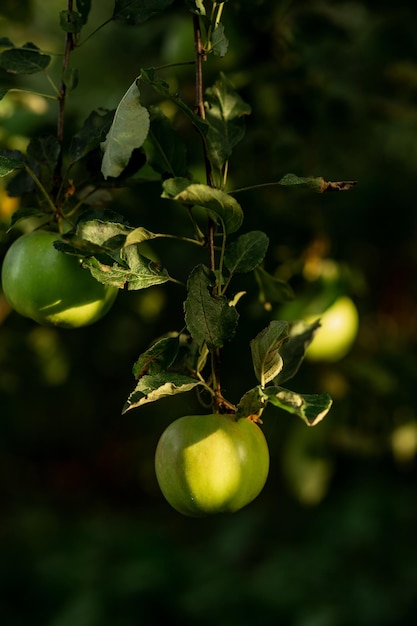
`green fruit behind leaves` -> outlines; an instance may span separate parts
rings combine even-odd
[[[58,251],[52,244],[60,237],[56,233],[39,230],[22,235],[10,247],[5,256],[2,268],[2,288],[5,296],[11,307],[22,316],[30,318],[40,324],[70,328],[75,328],[89,325],[97,321],[107,313],[113,304],[118,292],[116,288],[104,285],[95,280],[87,269],[82,269],[78,258]]]
[[[334,362],[343,358],[350,350],[357,336],[359,325],[359,318],[357,308],[351,299],[347,296],[341,296],[320,316],[311,316],[305,321],[312,322],[320,317],[320,326],[312,342],[306,352],[306,358],[311,361],[325,361]]]
[[[176,510],[185,515],[196,517],[219,513],[234,512],[242,508],[256,498],[264,487],[269,472],[269,450],[263,433],[258,425],[249,419],[238,419],[233,415],[212,414],[187,416],[178,419],[168,426],[158,442],[155,458],[155,467],[157,479],[162,492],[167,500]]]

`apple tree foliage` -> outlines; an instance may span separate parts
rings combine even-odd
[[[239,403],[233,404],[222,393],[221,349],[228,343],[239,339],[239,309],[245,305],[245,291],[235,291],[234,278],[254,278],[259,290],[259,299],[268,310],[295,297],[290,286],[264,269],[270,240],[263,230],[244,231],[245,206],[239,202],[239,192],[228,187],[229,160],[245,135],[245,120],[252,111],[223,72],[212,85],[204,88],[203,69],[213,55],[222,58],[227,52],[229,43],[222,19],[228,3],[209,0],[184,0],[184,12],[189,13],[194,32],[196,89],[195,102],[191,102],[164,80],[163,67],[138,68],[135,80],[127,87],[115,110],[94,109],[72,138],[65,134],[66,97],[79,85],[72,54],[82,40],[90,16],[91,0],[68,0],[66,9],[60,12],[59,25],[63,32],[64,48],[61,81],[48,97],[57,100],[57,134],[32,137],[26,152],[4,150],[0,155],[0,176],[8,176],[8,193],[26,199],[12,217],[11,228],[25,218],[36,218],[40,227],[56,223],[63,236],[54,245],[64,253],[81,257],[84,266],[99,282],[125,290],[141,290],[173,281],[183,293],[184,325],[149,343],[132,367],[136,385],[124,404],[123,413],[166,396],[197,390],[209,398],[214,411],[229,412],[259,420],[268,403],[302,418],[309,427],[316,424],[328,413],[332,402],[328,394],[304,394],[283,386],[297,371],[320,323],[299,324],[273,319],[251,339],[247,357],[252,359],[255,378],[253,389],[243,390]],[[127,187],[137,182],[160,182],[160,193],[169,208],[174,202],[190,219],[194,235],[186,238],[182,233],[153,232],[104,207],[99,191]],[[190,267],[187,282],[177,279],[175,257],[167,268],[147,257],[146,246],[154,239],[176,238],[186,247],[196,246],[206,251],[206,262]],[[18,47],[7,38],[0,38],[0,67],[11,75],[28,75],[42,71],[47,77],[51,55],[30,42]],[[188,169],[185,141],[161,107],[154,103],[159,100],[173,103],[195,131],[205,169],[205,181],[194,180]],[[149,19],[158,19],[158,14],[169,8],[173,0],[116,0],[110,19],[138,29]],[[269,184],[306,188],[318,193],[348,190],[355,182],[330,183],[320,178],[286,174]],[[148,105],[142,93],[154,93],[153,103]],[[0,89],[0,98],[6,97],[11,85]]]

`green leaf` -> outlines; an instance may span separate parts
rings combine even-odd
[[[125,247],[131,245],[135,244],[139,244],[156,238],[157,235],[148,230],[143,227],[139,227],[132,230],[128,235],[124,244]]]
[[[151,107],[151,116],[150,131],[143,147],[148,162],[154,169],[165,177],[167,175],[177,177],[187,176],[186,148],[179,136],[174,130],[170,121],[158,107]]]
[[[257,267],[264,259],[269,243],[269,239],[265,233],[261,231],[251,231],[244,234],[227,246],[224,260],[226,266],[232,274],[238,272],[243,273],[251,271]]]
[[[32,139],[29,144],[27,150],[27,155],[40,164],[45,165],[48,170],[52,173],[54,172],[60,152],[60,145],[55,135],[39,135]]]
[[[38,166],[40,168],[37,174],[45,189],[49,190],[53,187],[56,166],[57,164],[60,152],[60,145],[55,135],[40,135],[31,139],[27,149],[27,156],[35,162]]]
[[[174,178],[170,178],[163,181],[163,192],[161,195],[162,198],[174,199],[192,184],[188,178],[182,177],[178,177]]]
[[[318,193],[330,192],[333,191],[346,191],[352,189],[357,183],[357,181],[347,181],[327,182],[321,177],[298,177],[296,174],[288,173],[278,181],[278,184],[284,186],[292,186],[306,188]]]
[[[74,235],[70,237],[64,235],[62,238],[53,242],[54,247],[61,252],[79,257],[84,257],[88,258],[94,255],[101,256],[108,254],[111,250],[78,237]]]
[[[81,128],[72,138],[70,145],[68,154],[72,162],[76,161],[80,159],[90,152],[99,148],[102,142],[104,142],[112,124],[115,111],[97,110],[99,111],[92,111]]]
[[[226,341],[230,340],[235,334],[239,316],[235,308],[230,305],[224,296],[213,297],[212,290],[215,282],[213,273],[203,265],[198,265],[191,273],[188,280],[188,296],[184,304],[186,325],[192,337],[200,347],[205,343],[210,350],[222,347]]]
[[[230,195],[218,189],[203,184],[195,183],[190,183],[184,179],[175,179],[171,182],[165,181],[163,188],[163,192],[162,197],[169,198],[183,203],[187,205],[203,207],[211,218],[217,223],[220,221],[224,224],[225,232],[228,234],[232,233],[239,229],[243,220],[243,212],[239,203]],[[183,190],[177,192],[180,187]]]
[[[7,190],[9,195],[13,197],[19,197],[32,192],[36,189],[36,186],[32,176],[25,169],[21,169],[16,172],[7,185]],[[39,175],[39,168],[37,163],[28,162],[35,174]]]
[[[255,276],[259,289],[259,301],[268,309],[270,309],[272,304],[286,302],[295,298],[294,293],[290,285],[286,282],[273,276],[266,271],[260,266],[255,268]]]
[[[68,96],[77,86],[78,84],[78,69],[74,68],[68,67],[63,74],[62,78],[65,85],[67,91],[66,92]]]
[[[85,210],[77,222],[74,228],[62,235],[59,241],[54,243],[55,247],[61,251],[79,256],[108,255],[114,260],[119,260],[119,250],[124,246],[127,236],[134,229],[124,222],[124,218],[117,213],[109,210]]]
[[[251,110],[250,106],[244,102],[240,95],[236,92],[230,81],[221,73],[219,78],[213,86],[208,88],[205,93],[206,103],[206,120],[210,128],[205,139],[210,162],[219,170],[230,157],[235,146],[243,137],[245,132],[245,123],[244,116],[250,114]]]
[[[191,373],[201,373],[205,366],[209,355],[209,351],[206,344],[199,346],[188,333],[180,333],[180,347],[178,355],[171,367],[170,370],[176,373],[187,375]]]
[[[70,11],[64,10],[60,12],[60,26],[63,31],[68,33],[77,34],[81,31],[83,24],[85,23],[82,16],[76,11]]]
[[[44,217],[46,213],[42,211],[37,207],[28,207],[26,208],[21,208],[15,211],[11,216],[10,229],[14,227],[17,223],[25,219]]]
[[[10,89],[7,87],[3,88],[0,88],[0,101],[6,96]]]
[[[14,48],[4,51],[0,56],[0,66],[7,72],[15,74],[32,74],[44,70],[49,64],[51,60],[51,56],[41,53],[38,47],[31,43],[27,43],[20,48]]]
[[[243,418],[255,415],[259,417],[262,413],[266,406],[266,402],[265,395],[262,390],[263,389],[259,385],[245,393],[240,400],[237,409],[237,418]]]
[[[13,48],[15,47],[12,41],[7,37],[0,37],[0,48],[4,47],[9,48]]]
[[[281,370],[283,366],[283,360],[280,353],[280,349],[288,337],[289,326],[287,322],[279,321],[274,320],[253,339],[250,343],[253,364],[256,377],[260,382],[262,387],[275,378]]]
[[[193,378],[183,375],[163,372],[153,375],[144,375],[139,381],[135,389],[130,395],[122,411],[123,414],[132,409],[143,405],[147,403],[156,401],[164,397],[174,395],[181,393],[187,392],[199,385],[203,384],[202,382]]]
[[[84,266],[88,268],[93,276],[101,283],[117,287],[121,289],[126,287],[130,290],[135,290],[144,289],[159,284],[166,283],[169,279],[167,272],[152,261],[139,253],[134,245],[125,249],[124,256],[125,266],[115,262],[112,266],[103,263],[94,257],[85,259],[83,262]]]
[[[203,138],[205,138],[209,128],[208,123],[198,115],[184,103],[177,93],[171,93],[168,83],[155,75],[155,69],[151,68],[141,70],[140,78],[149,85],[160,95],[173,101],[176,105],[190,120]]]
[[[315,333],[320,326],[319,320],[311,324],[300,321],[289,324],[289,338],[282,347],[280,352],[284,364],[282,369],[274,380],[274,384],[281,384],[294,376],[297,372],[304,358],[307,347],[309,346],[314,337]]]
[[[81,17],[83,25],[87,24],[89,14],[91,9],[91,0],[76,0],[76,6],[77,10]]]
[[[112,19],[121,21],[128,25],[137,25],[144,22],[158,13],[166,9],[174,0],[115,0],[115,4]]]
[[[225,34],[223,24],[219,23],[215,28],[212,34],[211,40],[212,50],[215,55],[222,57],[226,54],[228,49],[229,43],[228,39]]]
[[[116,110],[112,125],[102,146],[104,152],[101,171],[106,180],[109,176],[116,178],[123,172],[127,165],[134,149],[141,147],[147,136],[149,129],[149,114],[146,108],[141,105],[137,79],[135,80],[123,97]]]
[[[86,219],[78,221],[76,232],[82,238],[107,248],[111,250],[115,250],[122,247],[127,237],[133,228],[121,222],[107,220],[95,219]]]
[[[18,158],[13,158],[6,156],[0,154],[0,177],[4,177],[14,171],[15,169],[22,168],[24,164],[23,161],[23,154],[22,156],[22,160],[16,159]]]
[[[263,391],[269,402],[274,405],[301,418],[309,426],[313,426],[320,422],[328,413],[332,405],[332,399],[327,393],[321,394],[301,394],[279,387],[266,387]]]
[[[146,288],[150,286],[167,282],[169,278],[167,271],[158,264],[143,255],[139,251],[139,247],[135,245],[131,245],[121,250],[121,258],[127,265],[132,274],[128,281],[128,290],[136,290]]]
[[[173,337],[165,337],[157,341],[147,350],[139,356],[133,367],[133,374],[137,380],[146,375],[154,375],[167,371],[174,361],[179,351],[179,336]]]
[[[319,192],[321,188],[321,177],[300,177],[292,173],[288,173],[281,178],[277,183],[283,186],[291,186],[306,187]]]

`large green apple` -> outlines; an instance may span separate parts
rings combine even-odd
[[[306,359],[313,361],[329,361],[333,362],[337,361],[346,355],[352,346],[357,335],[359,324],[359,318],[357,308],[351,299],[347,296],[340,296],[329,308],[324,311],[322,315],[309,316],[305,321],[312,322],[320,318],[321,326],[316,333],[312,342],[306,352]]]
[[[37,230],[21,236],[10,246],[3,261],[1,277],[4,295],[12,308],[21,315],[30,318],[40,324],[70,328],[82,327],[96,322],[106,314],[113,304],[118,292],[117,288],[104,285],[95,280],[88,270],[82,269],[79,258],[59,252],[52,244],[60,237],[57,233],[43,230]]]
[[[269,450],[263,433],[258,425],[248,418],[237,419],[234,415],[209,414],[188,416],[180,418],[171,423],[163,433],[157,445],[155,457],[155,467],[157,479],[162,492],[169,503],[182,514],[195,517],[211,514],[237,511],[255,499],[263,488],[267,478],[269,469]]]

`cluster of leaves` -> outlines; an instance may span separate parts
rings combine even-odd
[[[210,265],[200,264],[190,269],[186,287],[184,327],[156,341],[136,361],[133,370],[137,383],[124,408],[124,412],[160,398],[200,387],[212,397],[217,410],[235,410],[239,417],[248,416],[258,420],[268,403],[295,414],[311,426],[321,420],[331,407],[331,399],[327,394],[313,395],[300,394],[280,386],[297,373],[307,348],[319,326],[273,321],[251,341],[251,354],[258,385],[244,394],[237,407],[224,399],[216,388],[214,361],[218,351],[236,335],[239,318],[237,306],[243,293],[229,295],[235,274],[254,274],[259,288],[259,298],[265,305],[293,298],[291,287],[263,269],[270,239],[261,231],[240,232],[245,213],[232,192],[225,192],[229,158],[245,132],[245,118],[251,111],[223,73],[204,93],[204,115],[192,108],[175,93],[156,68],[143,69],[121,99],[115,111],[93,111],[71,141],[65,155],[58,137],[33,137],[25,154],[16,151],[0,153],[0,176],[16,172],[9,184],[9,194],[27,198],[12,219],[12,226],[29,216],[38,216],[42,225],[56,221],[66,225],[65,232],[55,244],[62,252],[82,256],[84,265],[99,282],[130,290],[144,289],[170,281],[179,282],[168,270],[146,256],[142,244],[156,238],[173,237],[208,249]],[[161,181],[162,198],[178,204],[189,216],[194,227],[194,239],[132,226],[120,215],[94,206],[94,199],[109,188],[132,184],[138,181]],[[191,123],[200,137],[209,174],[206,185],[191,179],[187,168],[185,145],[170,121],[158,106],[146,107],[141,100],[142,85],[152,88],[162,99],[172,101]],[[202,54],[225,55],[228,44],[221,18],[224,3],[199,0],[186,0],[186,5],[206,35]],[[2,68],[12,74],[46,73],[51,58],[30,42],[17,49],[10,40],[0,39]],[[173,0],[116,0],[112,18],[129,25],[140,24],[169,6]],[[61,12],[60,26],[75,47],[88,20],[91,1],[76,0],[76,10]],[[287,186],[306,186],[318,192],[331,190],[332,184],[316,178],[300,178],[291,174],[274,183]],[[77,74],[68,63],[63,69],[62,84],[55,97],[62,102],[67,92],[77,87]],[[207,224],[211,226],[211,238],[207,233]]]

